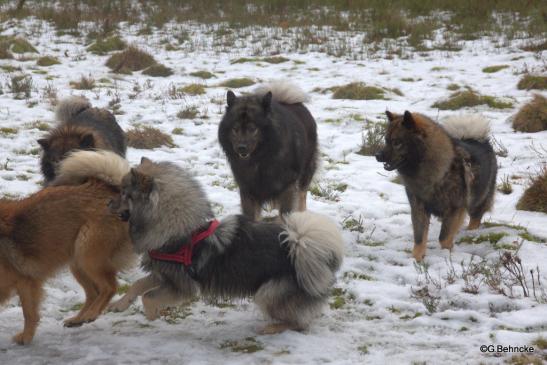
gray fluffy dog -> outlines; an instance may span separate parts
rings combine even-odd
[[[334,222],[324,216],[308,212],[299,212],[284,216],[284,224],[256,222],[242,215],[228,216],[220,222],[215,221],[208,199],[197,181],[184,170],[171,163],[155,163],[143,157],[141,163],[123,178],[120,198],[110,203],[111,211],[130,223],[130,234],[137,252],[143,253],[142,267],[149,275],[137,281],[122,298],[110,306],[110,310],[123,311],[141,294],[147,319],[156,319],[161,309],[192,298],[199,290],[204,299],[213,301],[252,297],[260,309],[274,321],[263,329],[261,333],[277,333],[287,329],[304,330],[319,313],[326,302],[343,258],[343,240]],[[183,263],[168,259],[185,250],[189,253],[189,260]],[[207,235],[195,241],[196,232]]]

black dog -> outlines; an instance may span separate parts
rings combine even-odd
[[[239,186],[243,214],[254,220],[260,219],[261,206],[265,203],[272,203],[279,208],[280,215],[293,211],[296,205],[299,211],[306,211],[306,194],[316,169],[317,161],[317,134],[315,120],[303,103],[307,100],[306,94],[297,87],[286,82],[275,82],[258,89],[251,95],[238,97],[230,90],[227,94],[227,108],[219,127],[219,141],[227,157],[236,181]]]

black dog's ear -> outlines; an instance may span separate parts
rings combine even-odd
[[[264,95],[262,99],[262,105],[265,111],[269,110],[271,106],[272,96],[272,92],[270,91]]]
[[[391,122],[394,120],[395,116],[394,114],[387,110],[386,110],[385,114],[386,114],[388,121]]]
[[[402,125],[409,129],[413,129],[416,127],[416,123],[411,113],[408,110],[404,112],[403,120]]]
[[[234,92],[230,90],[227,93],[227,104],[228,108],[232,107],[235,102],[237,98]]]
[[[50,144],[49,143],[48,139],[44,138],[37,140],[38,144],[45,150],[49,149]]]
[[[93,148],[95,147],[95,143],[94,136],[90,133],[83,135],[80,140],[80,148],[84,149],[89,148]]]

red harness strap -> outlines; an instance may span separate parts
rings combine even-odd
[[[218,227],[220,223],[217,219],[211,221],[209,226],[206,230],[193,233],[189,244],[183,244],[177,252],[173,253],[162,253],[155,250],[149,251],[149,256],[153,259],[164,261],[176,262],[180,263],[185,266],[189,266],[192,262],[192,258],[193,248],[206,238],[212,235]]]

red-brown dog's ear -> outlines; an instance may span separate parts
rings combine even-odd
[[[403,126],[404,126],[409,129],[413,129],[416,127],[416,123],[411,113],[408,110],[404,112],[403,119],[403,123],[402,121]]]
[[[385,114],[386,114],[388,121],[391,122],[394,120],[395,116],[394,114],[387,110],[386,110]]]

